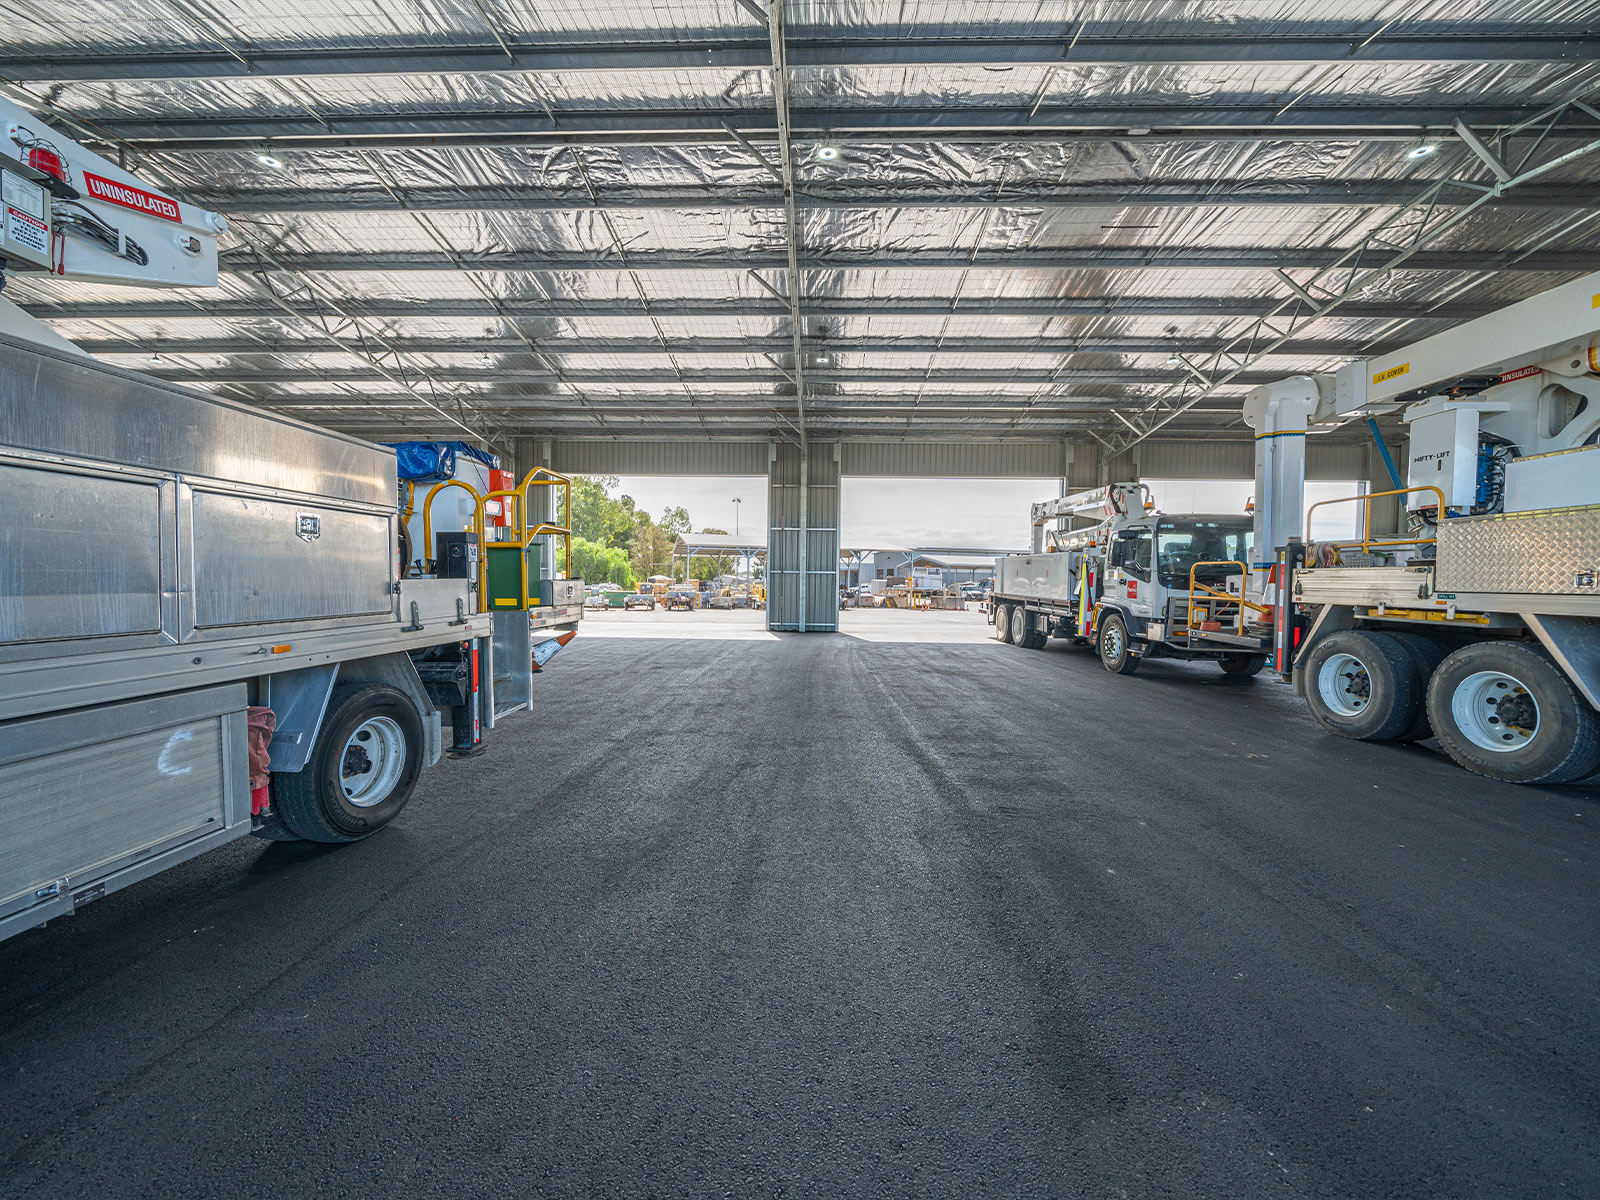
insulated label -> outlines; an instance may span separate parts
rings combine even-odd
[[[31,250],[40,255],[49,255],[49,229],[45,223],[23,212],[8,206],[6,210],[5,226],[7,240],[15,243],[24,249]]]
[[[1375,386],[1391,379],[1402,376],[1409,372],[1409,363],[1404,363],[1373,375],[1372,381]]]

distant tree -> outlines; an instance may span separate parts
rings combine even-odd
[[[570,573],[588,583],[610,582],[620,587],[631,589],[637,584],[627,553],[620,548],[604,546],[585,538],[574,537],[572,547],[574,568]]]
[[[691,519],[685,507],[679,506],[665,508],[659,523],[669,539],[675,539],[691,530],[692,526]]]
[[[670,567],[674,543],[660,526],[656,525],[647,515],[641,514],[643,520],[636,524],[630,550],[630,560],[637,577],[642,580],[656,574],[667,574]]]

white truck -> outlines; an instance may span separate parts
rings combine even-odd
[[[487,535],[486,496],[475,497],[468,537],[485,557],[458,575],[403,566],[396,451],[97,363],[12,304],[0,299],[0,938],[9,937],[242,835],[346,843],[383,828],[405,805],[421,769],[451,753],[473,755],[499,717],[531,703],[533,673],[568,639],[581,611],[582,582],[556,579],[553,526],[528,526],[529,493],[564,482],[538,471],[507,497],[513,521]],[[32,119],[24,110],[0,103],[5,266],[60,277],[167,287],[215,284],[219,218],[167,197]]]
[[[1029,553],[997,558],[991,609],[998,639],[1027,648],[1042,648],[1050,636],[1094,644],[1105,667],[1114,673],[1131,674],[1143,658],[1168,657],[1216,661],[1225,673],[1246,678],[1261,671],[1271,644],[1270,610],[1242,595],[1236,584],[1251,558],[1252,520],[1245,514],[1164,514],[1153,511],[1146,487],[1121,482],[1032,506],[1033,546]]]
[[[1600,271],[1389,354],[1349,364],[1334,375],[1296,377],[1259,388],[1246,400],[1245,414],[1257,437],[1257,546],[1277,548],[1234,583],[1274,612],[1274,663],[1325,728],[1363,741],[1436,738],[1447,755],[1471,771],[1510,782],[1553,784],[1579,781],[1600,772],[1600,353]],[[1306,544],[1302,470],[1307,432],[1396,411],[1409,427],[1408,476],[1391,491],[1352,498],[1362,511],[1359,538]],[[1373,532],[1373,501],[1387,499],[1403,512],[1402,528]]]

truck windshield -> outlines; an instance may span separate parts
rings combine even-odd
[[[1157,529],[1157,552],[1161,582],[1166,588],[1187,589],[1191,569],[1196,563],[1218,561],[1250,562],[1253,523],[1250,518],[1225,518],[1160,520]],[[1225,566],[1201,568],[1197,576],[1205,583],[1218,586],[1229,574],[1238,572]]]

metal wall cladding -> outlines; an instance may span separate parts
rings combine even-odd
[[[1437,592],[1578,596],[1593,598],[1600,614],[1600,505],[1530,512],[1459,518],[1442,522],[1437,531]]]
[[[396,561],[393,516],[297,502],[281,502],[231,494],[196,491],[193,506],[196,628],[380,614],[391,612]],[[308,516],[319,523],[316,537],[299,536]]]
[[[0,644],[43,640],[159,632],[162,626],[163,558],[163,487],[159,481],[110,479],[37,467],[0,463],[0,491],[6,516],[0,527]]]
[[[841,471],[843,475],[875,477],[979,478],[1059,478],[1064,474],[1066,443],[1037,441],[948,443],[861,440],[840,442]],[[1087,447],[1074,450],[1074,461],[1087,451]]]
[[[394,452],[358,439],[318,429],[74,357],[61,355],[0,337],[0,447],[74,457],[371,504],[393,504],[397,489]]]
[[[840,482],[838,443],[811,442],[804,471],[806,486],[802,489],[801,450],[789,442],[776,447],[769,480],[768,624],[772,630],[836,631],[838,624],[838,590]],[[802,539],[805,546],[805,596],[803,618],[800,588]],[[802,490],[806,498],[802,520]]]
[[[1112,460],[1110,471],[1112,478],[1183,479],[1253,479],[1255,469],[1253,441],[1159,441],[1151,440]],[[1312,437],[1307,444],[1306,478],[1318,480],[1366,480],[1370,476],[1365,443],[1329,442]]]
[[[764,476],[768,473],[769,443],[765,441],[557,440],[551,444],[550,462],[553,470],[568,474]]]

